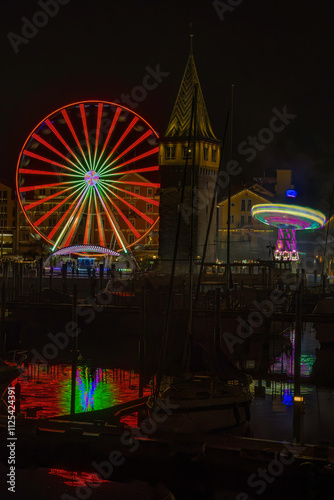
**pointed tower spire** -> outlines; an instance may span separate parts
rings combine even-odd
[[[166,138],[187,138],[189,135],[189,130],[191,118],[191,110],[196,84],[198,89],[197,94],[197,110],[196,114],[197,118],[196,129],[198,139],[218,140],[213,132],[206,107],[198,76],[193,55],[193,34],[190,34],[190,51],[187,63],[177,97],[165,135]]]

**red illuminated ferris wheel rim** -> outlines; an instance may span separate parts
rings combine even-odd
[[[158,213],[154,216],[146,215],[135,206],[138,200],[145,201],[159,207],[159,202],[153,197],[138,195],[124,189],[124,184],[158,189],[160,185],[143,178],[138,181],[125,181],[121,176],[159,171],[158,165],[136,167],[143,160],[150,160],[158,151],[158,146],[149,148],[133,158],[129,158],[129,152],[145,149],[150,141],[158,139],[158,135],[148,122],[137,113],[119,104],[102,100],[87,100],[75,102],[59,108],[48,115],[31,131],[22,148],[17,164],[16,177],[16,185],[20,207],[30,225],[45,241],[53,246],[53,250],[70,244],[76,231],[76,223],[82,220],[85,209],[91,218],[94,210],[99,233],[100,245],[105,247],[109,244],[104,225],[105,221],[110,224],[109,232],[115,236],[120,250],[125,250],[133,246],[152,230],[159,218]],[[31,201],[27,204],[22,192],[32,192],[38,198],[39,192],[52,187],[54,191],[61,190],[61,195],[67,194],[71,204],[76,179],[81,176],[80,186],[77,192],[76,202],[68,214],[73,220],[64,219],[57,229],[46,234],[38,228],[45,220],[51,218],[51,213],[57,215],[57,209],[53,209],[44,216],[38,219],[30,214],[35,207],[41,208],[42,202]],[[49,184],[24,185],[27,176],[39,175],[44,176],[59,176],[63,181]],[[145,232],[137,230],[125,214],[128,209],[146,221]],[[93,124],[90,115],[96,113],[95,143],[89,138],[88,123]],[[103,138],[101,123],[106,114],[112,114],[108,131]],[[26,169],[23,161],[26,157],[34,163],[42,162],[44,168]],[[117,221],[116,216],[126,224],[127,232],[132,231],[132,242],[126,238]],[[56,147],[38,134],[39,130],[49,133],[52,139],[57,142]],[[80,112],[83,130],[77,130],[72,119]],[[43,146],[47,148],[42,156],[33,152],[32,145],[36,146],[37,141],[37,147]],[[132,120],[118,132],[122,135],[117,139],[117,128],[121,128],[118,122],[125,122],[129,116]],[[135,131],[145,131],[134,140]],[[64,128],[58,124],[65,124],[66,137],[61,136]],[[88,202],[86,198],[93,198],[93,210]],[[63,234],[58,239],[53,238],[61,229]],[[57,195],[45,197],[45,203],[50,200]],[[85,233],[89,232],[88,224],[86,216]],[[86,243],[90,243],[85,235]],[[102,150],[99,140],[103,143]],[[51,119],[58,120],[56,124]]]

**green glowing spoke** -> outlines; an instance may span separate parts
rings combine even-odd
[[[134,127],[139,120],[139,118],[138,117],[134,117],[131,122],[121,136],[117,142],[108,156],[102,164],[100,168],[102,169],[104,166],[113,155],[116,151],[117,149],[122,143],[126,137],[127,137]],[[125,151],[127,151],[127,152],[131,150],[133,146],[133,145]]]
[[[88,244],[89,238],[90,240],[91,228],[91,221],[92,215],[91,211],[92,201],[92,195],[93,191],[91,186],[88,192],[89,200],[88,210],[86,218],[86,223],[85,228],[84,239],[83,243],[86,244]]]
[[[52,249],[53,252],[58,246],[60,241],[67,230],[69,226],[72,222],[75,214],[80,206],[81,203],[84,196],[88,189],[88,188],[87,184],[84,188],[82,188],[81,192],[78,196],[74,201],[72,205],[73,206],[77,200],[79,198],[80,198],[78,202],[74,208],[72,215],[68,218],[68,220],[60,234],[55,243]]]
[[[70,246],[72,240],[79,226],[80,221],[82,217],[82,213],[87,201],[87,194],[86,197],[84,192],[83,196],[84,196],[83,200],[80,204],[77,212],[74,219],[75,219],[65,241],[65,247]]]
[[[86,163],[88,168],[89,168],[89,165],[84,154],[82,147],[76,133],[68,115],[66,110],[62,110],[61,112],[65,120],[80,151],[83,158]],[[84,170],[85,172],[85,167],[84,167],[75,155],[74,155],[77,161],[82,167]]]
[[[117,108],[111,124],[105,141],[102,150],[98,159],[95,166],[97,170],[99,167],[100,161],[101,161],[104,155],[107,146],[115,128],[117,122],[119,118],[122,108],[118,107]]]
[[[80,104],[79,106],[80,108],[81,116],[84,129],[84,133],[86,140],[87,149],[88,153],[89,161],[90,168],[92,169],[92,163],[90,147],[88,132],[87,123],[86,117],[84,104]]]
[[[95,190],[93,191],[94,195],[94,199],[95,205],[96,215],[97,219],[99,236],[100,244],[101,246],[105,246],[105,237],[102,224],[100,211],[99,211],[97,198],[96,193],[97,192],[98,192],[96,185],[94,185]]]
[[[108,195],[105,190],[101,185],[100,188],[103,193],[109,201],[114,208],[125,222],[132,232],[136,237],[136,238],[140,238],[141,235],[140,234],[125,215],[122,211],[117,205]],[[108,206],[107,203],[106,206]]]
[[[148,151],[135,157],[134,157],[123,163],[110,169],[110,171],[112,171],[118,169],[122,167],[141,160],[158,152],[159,151],[159,147],[154,147],[156,148],[151,149]],[[99,171],[99,175],[104,172],[115,163],[116,159],[104,167],[103,170]]]
[[[103,187],[103,188],[109,192],[116,198],[136,213],[150,224],[154,224],[154,220],[152,219],[142,212],[136,207],[132,205],[126,200],[118,195],[108,187],[104,186]],[[102,189],[102,186],[100,182],[100,186]]]
[[[113,230],[116,238],[119,244],[123,249],[126,254],[127,250],[125,245],[122,240],[121,235],[121,231],[117,223],[113,214],[109,212],[103,199],[97,185],[94,186],[94,187],[97,194],[98,194],[99,198],[107,216]]]

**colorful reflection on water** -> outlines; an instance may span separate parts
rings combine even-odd
[[[318,346],[318,341],[316,341],[314,329],[308,323],[306,329],[302,336],[301,372],[301,376],[306,378],[310,376],[316,359],[315,350]],[[289,335],[291,344],[291,352],[285,352],[279,357],[278,357],[273,365],[273,373],[283,373],[292,378],[294,374],[295,334],[295,330],[291,330]]]
[[[21,413],[37,409],[37,416],[46,418],[69,414],[71,405],[71,365],[29,364],[26,368],[26,372],[15,381],[19,380],[21,387]],[[76,386],[75,409],[76,413],[102,409],[137,398],[139,389],[139,375],[133,372],[119,369],[104,369],[83,364],[78,367],[76,373]],[[144,394],[150,394],[149,389],[144,389]]]

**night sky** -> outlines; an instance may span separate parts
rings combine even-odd
[[[141,85],[149,67],[167,74],[133,109],[141,114],[162,136],[166,128],[189,53],[189,24],[193,23],[195,60],[207,107],[214,131],[219,138],[223,136],[231,84],[235,84],[234,157],[243,168],[243,181],[262,174],[273,175],[276,168],[292,168],[295,182],[301,201],[317,207],[323,198],[329,197],[334,179],[333,167],[334,159],[334,84],[333,55],[334,39],[333,20],[334,8],[332,0],[311,1],[307,0],[227,0],[220,3],[220,17],[212,1],[196,0],[62,0],[57,15],[47,17],[46,25],[24,42],[16,40],[16,53],[7,35],[11,32],[22,37],[23,17],[31,21],[41,8],[42,0],[3,0],[1,18],[1,55],[2,69],[1,144],[2,156],[1,177],[13,183],[17,158],[25,140],[37,123],[54,110],[71,102],[87,99],[115,100]],[[262,129],[268,127],[274,115],[273,108],[282,112],[285,105],[289,114],[296,115],[282,131],[275,132],[271,141],[249,161],[251,155],[238,153],[238,146],[250,136],[257,136]],[[223,8],[224,3],[236,7]],[[42,24],[46,18],[36,17]]]

